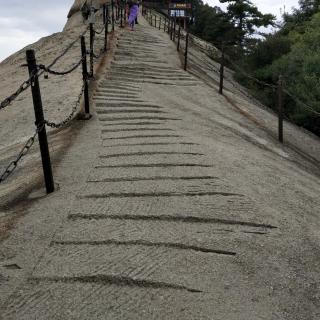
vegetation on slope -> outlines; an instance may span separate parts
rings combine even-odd
[[[200,0],[194,0],[194,23],[191,28],[194,33],[206,40],[213,43],[219,47],[224,46],[228,54],[239,67],[259,80],[276,85],[280,74],[285,79],[285,88],[294,98],[286,94],[285,105],[285,115],[298,125],[303,126],[320,136],[320,14],[319,10],[320,0],[300,0],[299,7],[290,14],[283,14],[283,21],[276,32],[268,35],[259,33],[258,28],[262,26],[275,26],[275,17],[269,14],[263,14],[248,0],[233,1],[229,0],[220,0],[228,3],[227,12],[223,12],[220,8],[204,5]],[[271,108],[275,108],[275,92],[269,87],[260,85],[240,72],[236,72],[236,78],[251,91],[253,95]],[[310,107],[317,112],[311,111]]]

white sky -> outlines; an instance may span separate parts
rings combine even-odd
[[[0,0],[0,62],[11,54],[21,49],[27,45],[36,41],[43,37],[62,30],[63,27],[67,20],[67,15],[74,0]]]
[[[298,7],[298,0],[251,0],[259,9],[261,12],[266,13],[271,13],[275,15],[279,18],[280,18],[280,9],[282,9],[282,13],[284,8],[286,9],[286,12],[290,12],[292,7]],[[221,8],[225,8],[226,6],[225,4],[221,4],[218,0],[204,0],[205,3],[207,3],[212,6],[220,6]]]

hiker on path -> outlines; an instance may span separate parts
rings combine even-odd
[[[139,8],[136,2],[133,2],[129,4],[129,16],[128,21],[130,28],[131,26],[131,31],[135,30],[134,29],[135,21],[138,15],[139,9]]]

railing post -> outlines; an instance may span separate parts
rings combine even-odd
[[[116,8],[116,20],[119,20],[119,4],[117,1]]]
[[[123,28],[124,27],[123,22],[123,5],[121,5],[120,8],[120,27]]]
[[[108,12],[109,14],[108,10],[108,6],[105,6],[105,34],[104,45],[104,49],[105,53],[107,51],[108,41]]]
[[[106,6],[107,5],[103,4],[103,22],[104,26],[106,22]]]
[[[90,23],[90,77],[92,77],[94,76],[93,65],[93,61],[94,55],[93,57],[94,51],[94,32],[93,23]]]
[[[155,16],[155,24],[154,26],[156,29],[157,25],[157,16],[155,14],[154,18]]]
[[[177,50],[179,53],[180,49],[180,45],[181,33],[181,27],[179,22],[178,37]]]
[[[111,0],[111,9],[112,13],[111,11],[112,26],[112,33],[115,29],[115,21],[114,17],[115,19],[114,14],[114,0]]]
[[[220,79],[219,90],[219,94],[223,95],[224,79],[224,72],[225,58],[225,54],[224,45],[222,45],[221,57],[220,72]]]
[[[87,62],[86,49],[85,38],[83,35],[81,38],[81,53],[83,58],[82,65],[82,71],[84,86],[84,94],[85,110],[85,114],[86,116],[90,116],[90,107],[89,98],[88,79]]]
[[[185,51],[184,56],[185,54],[184,68],[185,72],[187,70],[187,66],[188,52],[189,37],[189,33],[187,30],[186,38],[185,47]]]
[[[176,14],[175,12],[174,19],[174,27],[173,36],[173,40],[175,43],[176,33]]]
[[[165,33],[166,30],[166,18],[164,18],[164,28],[163,29]]]
[[[160,15],[159,26],[159,31],[161,28],[161,17]]]
[[[33,80],[32,78],[31,86],[33,101],[35,117],[36,120],[35,123],[37,127],[43,125],[43,129],[38,132],[38,136],[40,148],[44,177],[47,194],[54,192],[54,183],[51,164],[50,155],[48,145],[46,130],[44,123],[44,117],[39,81],[37,73],[37,66],[36,61],[35,54],[34,50],[26,50],[26,57],[30,76],[34,75]]]
[[[279,76],[278,85],[278,91],[277,89],[278,97],[278,134],[279,140],[282,144],[283,142],[283,86],[284,84],[282,75]]]

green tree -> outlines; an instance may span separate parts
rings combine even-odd
[[[228,3],[227,10],[227,14],[230,20],[233,24],[237,31],[237,39],[239,43],[243,45],[246,38],[253,35],[259,27],[267,27],[275,24],[275,17],[271,14],[265,14],[261,13],[255,5],[249,0],[220,0],[221,3]]]
[[[197,9],[197,14],[195,20],[192,30],[195,34],[207,41],[215,44],[234,39],[235,29],[233,25],[229,20],[225,13],[218,7],[211,7],[208,5],[204,5]]]

